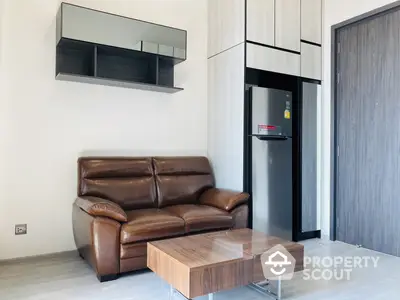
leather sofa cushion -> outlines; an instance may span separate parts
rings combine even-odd
[[[152,176],[153,172],[152,167],[152,162],[151,158],[145,158],[135,157],[131,158],[117,157],[83,157],[78,160],[79,170],[81,178],[118,178],[129,177],[148,176]]]
[[[83,179],[81,184],[82,196],[92,196],[104,198],[112,201],[118,204],[122,209],[127,210],[156,207],[157,205],[155,184],[153,177],[143,177],[139,178],[128,178],[106,179]]]
[[[185,233],[184,223],[183,219],[166,211],[158,209],[142,209],[140,210],[135,210],[126,212],[127,214],[128,222],[123,224],[121,228],[121,244],[127,244],[136,242],[169,237],[181,235]]]
[[[194,204],[198,203],[201,194],[207,189],[213,187],[213,179],[211,175],[193,175],[189,176],[156,176],[158,192],[159,201],[158,199],[158,206],[161,208],[168,206],[180,204]]]
[[[157,208],[157,202],[156,189],[151,158],[129,158],[103,157],[85,157],[78,160],[79,178],[79,196],[91,196],[105,198],[118,204],[122,209],[127,210],[147,208]]]
[[[153,162],[155,175],[178,175],[182,176],[187,175],[207,175],[212,174],[212,170],[207,157],[192,157],[188,156],[186,157],[154,157]]]
[[[186,233],[194,232],[199,231],[230,228],[233,224],[233,220],[232,216],[228,213],[219,209],[213,207],[201,205],[187,205],[180,205],[172,206],[162,209],[182,218],[185,222],[185,229]]]
[[[158,194],[158,207],[160,208],[173,205],[182,204],[193,204],[197,203],[201,194],[206,190],[214,186],[215,182],[210,163],[206,157],[155,157],[153,160],[154,170],[156,178]]]

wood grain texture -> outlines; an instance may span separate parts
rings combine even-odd
[[[321,47],[301,42],[301,77],[319,80],[323,79],[322,78],[322,49]]]
[[[208,0],[208,58],[244,42],[245,36],[245,0]]]
[[[245,79],[244,74],[244,43],[208,59],[208,156],[212,165],[218,187],[239,190],[243,190],[243,152],[244,108],[243,98],[244,92],[244,83]]]
[[[400,91],[400,10],[391,12],[345,28],[339,31],[338,36],[342,53],[337,57],[340,76],[337,93],[338,116],[337,137],[340,149],[337,166],[337,236],[339,240],[352,244],[359,244],[371,249],[400,256],[400,202],[398,198],[400,191],[400,158],[399,154],[400,144],[400,103],[399,99]]]
[[[262,70],[291,75],[300,76],[300,55],[293,53],[288,52],[266,47],[256,45],[248,43],[246,43],[247,51],[247,67]]]
[[[188,298],[192,298],[231,289],[250,284],[253,279],[253,260],[242,260],[240,261],[234,261],[215,266],[193,270],[190,274],[190,292]]]
[[[147,267],[179,291],[188,298],[190,298],[190,281],[188,280],[190,275],[189,268],[178,260],[172,257],[166,253],[160,250],[156,247],[150,243],[148,243],[147,256]]]
[[[311,42],[322,44],[322,0],[301,0],[301,39]]]
[[[275,3],[275,46],[277,47],[300,52],[300,30],[301,24],[300,17],[301,9],[300,0],[276,0]]]
[[[247,18],[246,20],[247,40],[273,46],[275,46],[275,0],[247,0]]]
[[[236,230],[223,231],[152,242],[148,242],[148,267],[188,298],[192,298],[249,284],[255,280],[260,281],[265,279],[262,275],[260,255],[278,244],[284,246],[296,259],[296,271],[303,270],[304,246],[275,237],[269,237],[249,229],[240,229]]]
[[[169,256],[178,261],[189,269],[202,268],[206,266],[211,266],[225,263],[229,261],[234,261],[247,259],[251,259],[252,257],[244,252],[242,244],[236,244],[227,240],[223,240],[223,238],[216,240],[208,238],[207,234],[202,234],[198,235],[195,235],[147,243],[159,251],[165,253]]]

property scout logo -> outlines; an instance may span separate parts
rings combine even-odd
[[[351,280],[351,274],[356,269],[377,268],[380,257],[366,256],[348,256],[344,257],[340,256],[328,256],[324,257],[316,256],[304,256],[304,270],[301,272],[303,280],[322,280],[326,281],[335,280],[339,281],[344,280]],[[293,278],[296,264],[295,258],[281,245],[277,245],[261,255],[261,261],[264,277],[269,280],[289,280]]]
[[[261,261],[262,265],[263,273],[266,279],[275,280],[281,279],[282,280],[288,280],[293,279],[296,262],[295,258],[281,245],[277,245],[261,255]]]

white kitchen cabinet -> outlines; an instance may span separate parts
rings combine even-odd
[[[301,39],[300,34],[301,16],[300,18],[301,11],[301,7],[300,0],[275,0],[275,45],[276,47],[290,50],[300,52],[300,41]]]
[[[208,156],[212,164],[216,180],[218,187],[239,190],[243,190],[243,163],[244,101],[243,103],[245,78],[244,71],[244,42],[226,51],[208,59]]]
[[[322,51],[321,47],[301,42],[301,77],[319,80],[323,79],[322,78]]]
[[[301,0],[301,39],[307,41],[319,44],[322,44],[322,0]]]
[[[208,57],[211,57],[243,42],[245,38],[245,0],[208,0]]]
[[[275,46],[275,5],[275,0],[247,0],[247,40],[267,45]]]
[[[300,55],[298,54],[262,46],[255,45],[247,42],[247,67],[262,70],[292,75],[296,76],[300,76]]]

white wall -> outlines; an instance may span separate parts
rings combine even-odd
[[[323,54],[323,63],[324,67],[323,76],[323,94],[322,117],[322,201],[322,234],[328,235],[330,228],[330,185],[331,181],[330,170],[330,146],[331,136],[330,132],[331,124],[331,57],[331,26],[354,17],[385,5],[396,1],[384,0],[324,0],[324,17],[323,40],[324,53]]]
[[[166,155],[207,154],[207,5],[205,0],[75,0],[70,2],[93,8],[188,30],[188,60],[176,67],[175,78],[176,84],[186,90],[173,95],[110,87],[55,81],[55,16],[61,0],[6,0],[5,19],[0,49],[4,57],[2,68],[8,79],[6,89],[0,91],[2,118],[8,122],[7,135],[2,135],[1,143],[2,157],[0,169],[5,179],[0,200],[0,237],[0,259],[43,254],[74,249],[71,221],[71,206],[76,195],[76,161],[79,155],[84,152],[142,155]],[[14,236],[14,225],[18,223],[28,223],[28,232],[27,236]]]

